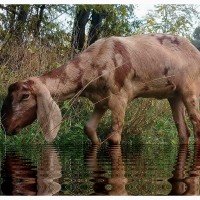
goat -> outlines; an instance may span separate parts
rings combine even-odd
[[[164,34],[146,34],[126,37],[112,37],[100,39],[93,44],[66,64],[49,72],[37,77],[31,77],[26,80],[14,83],[9,86],[7,96],[4,101],[1,112],[2,126],[6,133],[10,135],[18,133],[24,127],[30,124],[37,118],[40,124],[42,131],[47,142],[51,142],[56,136],[62,120],[61,113],[57,103],[69,99],[79,96],[85,97],[91,100],[94,104],[94,109],[91,117],[85,127],[84,131],[93,144],[100,144],[100,140],[97,136],[96,129],[105,112],[110,108],[112,117],[112,127],[107,139],[112,144],[120,144],[121,140],[121,135],[124,122],[125,111],[129,102],[134,99],[140,97],[153,97],[159,99],[167,98],[170,104],[174,121],[178,130],[179,140],[180,144],[187,144],[189,139],[190,134],[185,119],[185,107],[194,127],[195,142],[200,144],[200,118],[198,101],[199,97],[200,73],[200,53],[188,40],[179,36]]]

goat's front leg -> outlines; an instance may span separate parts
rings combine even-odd
[[[89,120],[86,125],[84,129],[85,134],[87,135],[90,140],[91,140],[92,144],[99,145],[100,143],[99,139],[98,139],[96,130],[98,125],[98,124],[105,113],[107,109],[106,108],[102,108],[99,106],[95,105],[93,112],[90,119]]]
[[[178,97],[175,97],[168,99],[172,112],[173,118],[175,122],[176,127],[178,132],[179,138],[179,143],[182,144],[188,144],[190,133],[185,120],[185,107],[181,97],[177,96]]]
[[[111,132],[108,136],[108,142],[111,144],[120,144],[121,142],[121,135],[124,123],[125,112],[126,110],[127,105],[127,101],[126,99],[121,97],[122,96],[114,95],[113,95],[109,102],[109,107],[111,111],[112,119],[112,127]]]

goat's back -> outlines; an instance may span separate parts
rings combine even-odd
[[[174,83],[178,85],[181,81],[179,80],[185,78],[193,78],[199,74],[200,74],[200,53],[188,40],[182,37],[168,34],[143,34],[145,35],[140,35],[125,37],[112,37],[101,39],[96,42],[85,50],[80,56],[80,59],[87,64],[83,65],[88,74],[91,74],[91,70],[93,73],[93,77],[108,73],[107,79],[112,79],[119,86],[124,85],[124,80],[129,76],[132,80],[132,75],[139,80],[147,82],[165,76],[175,76]],[[97,73],[94,73],[95,69]]]

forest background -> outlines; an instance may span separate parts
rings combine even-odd
[[[200,51],[200,18],[199,5],[189,4],[162,4],[154,5],[153,9],[148,11],[146,15],[140,18],[136,15],[138,7],[136,4],[125,5],[121,4],[80,5],[76,4],[44,4],[40,5],[24,4],[0,4],[0,108],[7,91],[8,85],[19,80],[32,76],[40,75],[57,67],[65,63],[100,38],[112,36],[124,36],[147,33],[168,33],[180,35],[188,38]],[[177,143],[178,141],[176,129],[174,124],[169,106],[167,100],[161,101],[150,99],[138,99],[130,104],[126,114],[125,125],[123,133],[123,142],[152,144],[153,143]],[[80,143],[89,142],[83,132],[83,128],[92,110],[93,106],[87,99],[78,99],[75,103],[71,104],[64,102],[61,108],[64,118],[61,129],[54,143],[72,143],[76,142]],[[0,130],[0,140],[2,144],[14,144],[45,143],[40,133],[40,129],[36,121],[34,124],[24,129],[21,134],[11,137],[6,137],[2,130]],[[110,112],[108,112],[98,128],[99,136],[102,140],[105,138],[110,126]]]

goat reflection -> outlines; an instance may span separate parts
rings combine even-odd
[[[31,167],[32,163],[28,161],[17,155],[13,155],[13,153],[7,153],[7,154],[2,165],[3,182],[1,186],[2,192],[6,195],[53,195],[57,194],[60,190],[61,186],[58,182],[58,180],[61,176],[61,165],[59,159],[58,154],[52,146],[48,146],[43,149],[40,164],[38,168],[32,166]]]
[[[90,194],[93,195],[127,195],[127,192],[125,187],[127,182],[127,178],[125,177],[125,173],[124,164],[122,159],[121,146],[119,145],[114,145],[109,147],[109,154],[111,161],[111,177],[107,177],[110,175],[105,175],[106,171],[102,168],[98,162],[97,156],[99,148],[99,146],[97,146],[93,145],[90,150],[87,154],[85,158],[85,161],[87,165],[89,170],[93,172],[93,177],[89,180],[94,183],[93,186],[94,193]]]
[[[175,170],[171,173],[173,173],[173,177],[168,180],[171,184],[172,185],[172,189],[169,195],[199,195],[199,190],[200,162],[200,146],[195,146],[194,151],[194,156],[192,166],[188,176],[186,176],[186,169],[190,155],[189,154],[189,150],[187,145],[180,145],[179,148],[177,163],[176,162]]]

